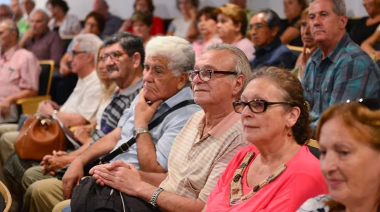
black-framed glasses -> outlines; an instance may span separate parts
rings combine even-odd
[[[72,50],[72,56],[75,57],[75,56],[80,54],[89,53],[86,51],[78,51]]]
[[[233,107],[236,113],[240,113],[241,114],[245,107],[248,106],[251,112],[256,113],[264,113],[269,105],[282,104],[286,104],[290,105],[293,103],[287,102],[268,102],[264,100],[255,99],[249,102],[244,102],[240,100],[238,101],[234,101],[233,103]]]
[[[374,98],[367,98],[365,99],[361,98],[355,101],[352,101],[348,99],[346,102],[347,103],[353,102],[357,102],[362,105],[373,111],[380,110],[380,99]]]
[[[106,60],[109,56],[111,59],[111,60],[115,61],[119,61],[120,57],[125,54],[127,54],[129,53],[116,51],[114,52],[106,53],[100,56],[99,58],[101,58],[101,60],[106,61]]]
[[[261,23],[255,23],[257,24],[253,24],[249,25],[249,30],[252,30],[253,28],[256,29],[262,28],[269,25]]]
[[[197,74],[199,76],[200,80],[204,81],[208,81],[211,80],[212,75],[215,74],[233,75],[236,75],[236,72],[230,71],[223,71],[205,70],[198,70],[200,71],[194,70],[190,70],[192,71],[188,71],[189,81],[193,81],[193,80]]]

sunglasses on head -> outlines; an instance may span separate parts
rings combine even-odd
[[[380,110],[380,99],[374,98],[367,98],[365,99],[361,98],[356,101],[357,102],[360,104],[365,106],[369,109],[373,111]],[[352,102],[351,100],[347,100],[346,103],[348,103]]]

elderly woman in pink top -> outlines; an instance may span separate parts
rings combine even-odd
[[[213,212],[227,211],[232,212],[244,211],[257,212],[294,212],[307,199],[319,194],[325,194],[327,190],[324,179],[319,170],[318,149],[306,145],[311,136],[310,120],[308,106],[305,102],[301,82],[292,74],[285,70],[273,67],[264,67],[254,72],[251,80],[242,94],[240,100],[233,103],[235,111],[242,114],[241,117],[245,138],[252,145],[242,148],[231,161],[209,197],[204,211]]]
[[[225,43],[231,44],[237,47],[243,51],[247,57],[250,62],[254,58],[254,54],[255,50],[251,41],[245,37],[247,29],[248,22],[245,11],[238,6],[234,4],[226,4],[216,9],[218,23],[217,24],[217,32],[220,38]]]

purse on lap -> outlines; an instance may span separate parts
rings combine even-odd
[[[66,151],[66,137],[57,120],[50,118],[45,118],[37,114],[35,115],[29,115],[21,129],[16,139],[14,146],[17,153],[21,159],[36,160],[42,160],[45,155],[52,154],[53,150],[60,151]]]

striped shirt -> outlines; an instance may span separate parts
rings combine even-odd
[[[361,98],[370,98],[368,97],[380,98],[380,70],[374,61],[356,44],[351,40],[348,34],[345,34],[331,53],[326,58],[322,59],[322,52],[318,49],[311,57],[307,65],[303,76],[302,83],[304,90],[304,95],[310,106],[310,110],[312,121],[312,126],[314,130],[322,113],[329,107],[335,104],[342,103],[349,99],[354,100]]]
[[[92,137],[91,145],[105,135],[114,130],[118,125],[119,120],[121,117],[125,109],[130,107],[133,100],[139,93],[143,86],[142,82],[142,78],[134,84],[120,92],[113,93],[111,102],[104,110],[100,123],[101,123],[100,129],[95,131]]]
[[[174,141],[169,157],[168,166],[168,176],[160,185],[164,190],[187,198],[196,199],[198,198],[205,203],[210,193],[216,184],[219,178],[232,158],[239,149],[247,145],[243,135],[243,130],[239,114],[233,112],[222,120],[219,124],[201,138],[205,122],[205,116],[204,111],[199,111],[192,116]]]

